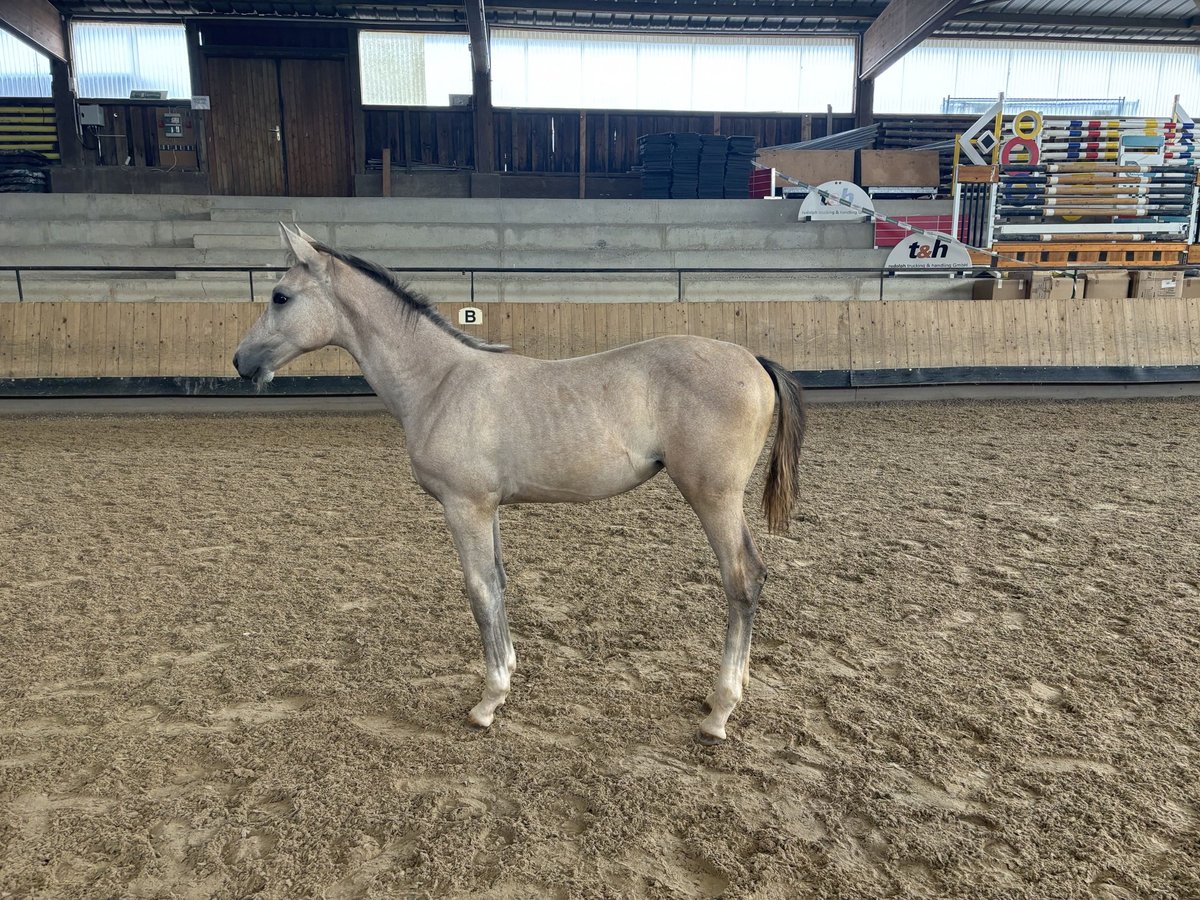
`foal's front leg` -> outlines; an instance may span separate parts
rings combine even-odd
[[[497,708],[504,704],[510,685],[510,677],[515,664],[515,655],[512,651],[503,601],[503,580],[493,525],[496,508],[494,504],[466,499],[452,499],[444,502],[446,518],[462,565],[468,597],[482,637],[486,667],[484,692],[481,700],[470,712],[468,717],[471,723],[481,727],[491,726]]]
[[[510,675],[515,671],[517,660],[514,646],[509,631],[505,606],[505,596],[507,584],[507,578],[503,562],[501,541],[499,527],[499,514],[498,509],[493,515],[492,525],[495,565],[498,574],[500,587],[500,616],[503,624],[507,666]]]

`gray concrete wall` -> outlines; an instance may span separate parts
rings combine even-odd
[[[872,226],[864,222],[799,222],[799,201],[679,201],[488,198],[270,198],[96,194],[0,195],[0,264],[94,266],[283,266],[277,221],[297,223],[318,239],[389,266],[420,269],[489,268],[575,269],[592,271],[476,275],[476,300],[573,300],[597,302],[647,300],[763,300],[970,297],[970,283],[961,280],[876,276],[888,253],[872,249]],[[26,296],[32,299],[237,300],[249,298],[248,276],[182,272],[176,277],[130,272],[118,277],[56,273],[26,275]],[[472,294],[468,274],[414,273],[414,285],[440,300],[468,300]],[[891,213],[942,211],[937,203],[890,201]],[[845,272],[709,272],[705,269],[841,269]],[[0,279],[0,299],[15,298],[15,285]],[[640,269],[691,269],[683,275],[632,271]],[[256,279],[264,293],[274,276],[262,272]],[[629,274],[600,272],[596,269],[630,269]]]

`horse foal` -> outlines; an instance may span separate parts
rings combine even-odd
[[[295,262],[273,290],[271,303],[238,346],[233,362],[240,375],[261,385],[295,357],[331,344],[343,348],[357,361],[372,388],[404,428],[414,476],[421,487],[440,502],[463,569],[468,597],[482,638],[486,669],[483,696],[469,713],[470,722],[487,728],[506,699],[517,658],[508,629],[498,507],[521,502],[585,502],[629,491],[664,469],[696,512],[718,561],[728,605],[728,623],[720,671],[699,731],[703,740],[724,740],[727,721],[748,683],[752,623],[767,573],[743,514],[744,492],[777,412],[777,432],[770,458],[763,504],[770,530],[786,530],[798,483],[797,465],[805,424],[801,387],[783,367],[730,343],[690,336],[663,337],[584,357],[553,361],[523,357],[459,331],[443,319],[425,299],[407,290],[384,268],[337,251],[280,225]]]

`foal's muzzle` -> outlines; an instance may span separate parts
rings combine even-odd
[[[258,374],[260,367],[256,366],[252,369],[248,367],[244,369],[241,361],[239,355],[235,354],[233,358],[233,365],[238,372],[241,378],[248,380],[252,379]]]

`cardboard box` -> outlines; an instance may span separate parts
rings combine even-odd
[[[1184,287],[1184,272],[1180,270],[1156,270],[1152,271],[1136,271],[1132,273],[1130,296],[1137,299],[1157,299],[1182,298]]]
[[[973,300],[998,300],[1021,299],[1027,298],[1029,289],[1029,280],[1022,278],[1005,277],[1000,279],[989,277],[976,279],[973,284]]]
[[[1183,294],[1183,298],[1188,299],[1200,299],[1200,278],[1196,277],[1189,277],[1184,279]]]
[[[1075,286],[1075,279],[1049,271],[1033,272],[1030,283],[1029,299],[1040,300],[1053,300],[1070,299],[1074,296]]]
[[[1124,299],[1129,297],[1130,287],[1130,275],[1128,270],[1102,270],[1087,272],[1085,278],[1084,299]]]

